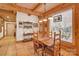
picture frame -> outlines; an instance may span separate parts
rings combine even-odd
[[[54,22],[61,22],[62,20],[62,15],[56,15],[58,16],[54,16],[53,21]]]

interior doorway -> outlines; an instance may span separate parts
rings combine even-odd
[[[15,27],[15,23],[7,23],[6,26],[6,36],[15,36],[15,31],[16,31]]]

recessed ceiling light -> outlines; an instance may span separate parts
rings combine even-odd
[[[43,21],[38,21],[41,22]]]
[[[47,19],[42,20],[45,21],[47,21]]]
[[[9,16],[6,17],[9,18]]]
[[[53,19],[53,17],[49,17],[48,19]]]

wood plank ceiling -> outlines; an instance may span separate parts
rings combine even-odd
[[[22,12],[29,14],[40,16],[42,16],[42,14],[45,14],[44,8],[44,4],[40,3],[3,3],[1,4],[0,2],[0,16],[7,20],[7,16],[9,16],[9,17],[8,21],[9,20],[15,21],[16,20],[16,16],[15,15],[17,11]],[[58,3],[46,3],[46,12],[50,10],[56,6],[60,4]]]
[[[44,8],[44,4],[42,3],[17,3],[16,5],[27,8],[27,9],[31,9],[33,12],[37,12],[41,14],[41,13],[45,13]],[[46,3],[46,11],[47,11],[53,8],[58,5],[60,4],[58,3]]]

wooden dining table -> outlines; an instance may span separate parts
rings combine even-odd
[[[38,41],[43,44],[47,46],[49,46],[53,45],[53,39],[51,39],[48,37],[44,37],[42,38],[38,38]]]
[[[39,44],[44,48],[43,51],[46,51],[44,50],[48,48],[47,47],[53,46],[53,39],[52,39],[48,37],[39,37],[39,38],[34,40],[38,41],[38,45]],[[52,52],[51,51],[51,53],[52,53]]]

